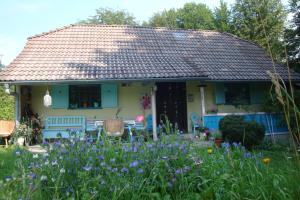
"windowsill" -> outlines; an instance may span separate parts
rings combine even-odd
[[[67,109],[72,110],[89,110],[102,109],[102,107],[89,107],[83,108],[85,107],[79,108],[70,108],[70,107]]]

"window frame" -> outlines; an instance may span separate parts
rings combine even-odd
[[[236,106],[241,105],[245,106],[247,105],[251,105],[251,97],[250,84],[248,83],[238,83],[240,84],[232,83],[225,83],[224,86],[224,101],[225,101],[224,105],[231,105]],[[241,89],[245,88],[246,89],[246,93],[244,94],[242,94],[242,91],[240,91],[237,93],[235,98],[243,96],[246,96],[240,101],[243,102],[244,100],[244,103],[235,103],[233,102],[237,99],[229,101],[228,103],[228,90],[230,89],[236,92],[238,87],[241,87]],[[232,93],[230,94],[231,98],[233,97]]]
[[[68,105],[68,109],[74,110],[83,109],[102,109],[102,100],[101,93],[102,87],[101,89],[101,84],[92,84],[90,85],[69,85],[69,95],[68,93],[69,100]],[[84,103],[84,100],[82,100],[82,95],[88,95],[83,99],[87,99],[87,105],[86,107],[80,104]],[[76,95],[76,101],[72,102],[73,97],[71,96],[74,89],[76,89],[77,90],[74,95]],[[98,91],[98,93],[97,95],[93,94],[97,97],[93,97],[89,96],[94,91]],[[98,105],[96,108],[95,104],[97,101]],[[78,88],[81,88],[81,90],[78,91]],[[94,90],[91,88],[95,87],[95,89]],[[75,106],[71,106],[72,103]],[[89,106],[90,103],[93,106]],[[86,88],[84,89],[82,90],[82,88]],[[77,103],[77,107],[76,105]]]

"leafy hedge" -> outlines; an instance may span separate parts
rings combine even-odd
[[[6,94],[3,87],[1,85],[0,90],[0,120],[10,120],[14,119],[14,97]]]
[[[259,144],[263,141],[265,134],[265,130],[263,126],[254,121],[249,122],[244,120],[243,116],[235,115],[228,115],[221,119],[219,123],[219,128],[222,133],[222,135],[223,139],[231,143],[235,142],[239,143],[239,142],[243,144],[246,148],[250,149],[254,146]]]

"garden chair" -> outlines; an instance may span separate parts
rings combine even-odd
[[[192,112],[190,116],[192,128],[193,130],[193,134],[196,135],[196,128],[200,128],[201,127],[200,118],[198,114],[194,112]]]
[[[0,120],[0,137],[3,137],[5,139],[5,143],[6,147],[8,146],[8,142],[7,138],[12,134],[15,128],[15,123],[14,121],[10,121]]]

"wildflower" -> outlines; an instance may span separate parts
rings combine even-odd
[[[183,173],[183,169],[179,168],[181,169],[178,169],[174,172],[177,174],[182,174]]]
[[[57,161],[55,160],[54,161],[53,160],[51,164],[53,165],[51,166],[58,165]]]
[[[262,159],[262,162],[266,165],[268,165],[270,163],[271,159],[268,157],[266,157]]]
[[[100,160],[104,160],[104,156],[103,155],[99,155],[101,156],[98,156],[99,161]]]
[[[162,158],[163,160],[167,160],[169,158],[167,156],[163,156]]]
[[[136,160],[132,162],[129,164],[129,167],[133,168],[138,166],[139,164],[140,163]]]
[[[110,161],[111,163],[115,163],[115,158],[111,158]]]
[[[12,180],[12,176],[6,176],[5,178],[5,182],[6,180],[7,182]]]
[[[82,168],[86,171],[90,171],[92,168],[93,167],[87,165]]]
[[[120,170],[122,171],[120,172],[127,173],[130,171],[126,168],[124,167]]]
[[[213,150],[212,148],[208,148],[207,151],[208,154],[212,154]]]
[[[245,152],[244,154],[244,158],[251,158],[251,153],[249,152]]]
[[[227,142],[223,142],[221,145],[221,147],[226,149],[230,148],[230,144]]]
[[[118,168],[114,168],[113,167],[112,172],[118,172]]]
[[[36,178],[36,174],[32,172],[31,171],[28,175],[29,178],[31,179],[35,179]]]
[[[47,176],[43,175],[42,175],[40,179],[42,181],[46,181],[47,180]]]
[[[61,174],[65,173],[65,169],[63,168],[61,168],[60,171],[60,173],[63,173]]]
[[[20,156],[21,152],[19,151],[17,151],[15,152],[16,156]]]
[[[100,165],[101,167],[102,165],[102,167],[106,165],[106,163],[105,162],[101,162]]]
[[[44,164],[47,165],[49,164],[49,160],[46,160]]]
[[[33,157],[35,159],[39,158],[38,157],[38,154],[34,154]]]
[[[142,169],[138,169],[137,172],[139,174],[141,174],[145,171]]]

